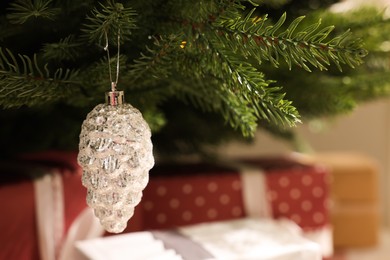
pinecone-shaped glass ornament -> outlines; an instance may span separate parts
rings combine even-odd
[[[140,202],[143,190],[148,183],[149,171],[154,166],[150,128],[138,110],[130,105],[123,103],[123,91],[115,91],[107,93],[106,104],[99,104],[88,114],[82,125],[80,137],[78,160],[83,169],[82,183],[87,189],[87,204],[91,207],[103,226],[108,232],[117,233],[121,232],[126,228],[127,222],[133,215],[135,206]]]

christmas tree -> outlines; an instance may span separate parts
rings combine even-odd
[[[1,143],[6,149],[3,154],[43,149],[77,149],[78,137],[82,121],[90,110],[104,99],[104,92],[108,91],[119,67],[118,89],[126,92],[126,101],[141,110],[154,133],[155,148],[159,151],[194,152],[205,143],[214,143],[228,137],[253,137],[257,128],[261,127],[281,136],[291,136],[290,128],[306,118],[336,115],[351,110],[360,102],[387,95],[389,91],[388,39],[385,33],[390,24],[375,8],[344,14],[331,13],[328,7],[336,1],[300,1],[276,0],[270,1],[208,0],[204,1],[166,0],[119,1],[33,0],[2,1],[0,31],[0,95]]]

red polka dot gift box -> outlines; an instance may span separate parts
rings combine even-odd
[[[302,228],[304,236],[321,244],[323,255],[328,256],[332,254],[332,238],[331,229],[329,224],[328,195],[329,176],[326,168],[317,165],[301,164],[290,157],[284,158],[264,158],[256,160],[210,164],[157,165],[150,173],[150,181],[144,192],[143,198],[135,215],[142,215],[142,223],[143,229],[163,229],[199,223],[235,219],[246,217],[287,218],[292,220]]]
[[[145,229],[162,229],[169,228],[197,223],[241,218],[245,216],[244,212],[240,178],[236,170],[230,168],[212,165],[190,164],[185,165],[157,166],[150,174],[150,180],[148,186],[145,188],[143,198],[140,204],[143,210],[143,223]]]
[[[269,159],[272,163],[261,160],[248,162],[263,169],[266,176],[265,180],[267,189],[266,189],[268,201],[270,202],[272,215],[275,218],[287,217],[295,222],[305,230],[308,231],[323,227],[329,223],[329,214],[328,210],[329,202],[329,175],[327,169],[318,165],[304,165],[291,161],[287,161],[279,159]]]

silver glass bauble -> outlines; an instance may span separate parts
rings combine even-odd
[[[91,207],[103,226],[108,232],[115,233],[121,232],[126,228],[128,220],[133,216],[135,206],[140,202],[143,190],[147,185],[149,177],[149,170],[154,166],[150,128],[138,110],[130,105],[123,103],[123,92],[116,91],[107,93],[107,103],[97,105],[87,116],[82,125],[79,147],[78,161],[83,169],[82,183],[87,189],[87,204]]]

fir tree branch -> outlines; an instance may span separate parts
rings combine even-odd
[[[342,84],[339,85],[339,87],[343,87],[350,90],[349,91],[353,96],[357,102],[362,101],[368,101],[374,98],[381,98],[389,96],[390,92],[390,75],[387,70],[383,71],[375,71],[362,75],[358,73],[353,77],[346,77],[341,80]]]
[[[129,85],[133,85],[134,88],[151,85],[150,82],[167,78],[171,73],[169,70],[171,65],[174,60],[177,53],[181,51],[179,47],[182,41],[182,37],[178,35],[170,35],[166,37],[154,37],[153,47],[146,46],[146,53],[141,52],[139,58],[135,60],[129,67],[128,72],[124,76]],[[178,62],[177,60],[174,62]]]
[[[153,81],[167,79],[168,82],[176,82],[174,89],[170,91],[182,99],[189,101],[195,106],[204,108],[210,111],[220,112],[233,128],[239,128],[245,136],[252,136],[256,128],[256,118],[265,119],[275,124],[280,124],[284,126],[291,126],[299,122],[299,116],[296,110],[289,101],[284,100],[284,94],[278,92],[281,88],[268,86],[271,82],[264,80],[264,75],[255,69],[250,63],[242,61],[242,57],[224,47],[226,42],[214,33],[199,33],[195,32],[194,38],[187,34],[184,38],[189,42],[179,43],[184,36],[173,36],[156,41],[153,49],[147,47],[148,55],[142,54],[141,59],[135,61],[135,64],[131,66],[131,71],[127,74],[125,82],[134,82],[139,81],[142,86],[154,86]],[[181,90],[176,79],[181,74],[186,75],[187,83],[181,82]],[[211,84],[209,76],[219,79],[218,84]],[[176,64],[180,64],[180,68],[172,69]],[[198,59],[192,57],[203,57]]]
[[[121,42],[128,40],[133,30],[136,28],[135,21],[136,12],[132,8],[128,7],[124,7],[122,3],[117,3],[113,0],[107,0],[105,4],[100,3],[101,10],[94,8],[91,16],[87,16],[87,22],[84,26],[83,31],[87,36],[90,42],[95,43],[99,43],[101,44],[104,39],[105,34],[107,34],[109,40],[112,45],[116,45],[117,41],[117,35],[120,31]]]
[[[280,93],[281,87],[270,87],[271,81],[266,81],[263,74],[260,72],[248,62],[244,61],[238,56],[237,56],[235,51],[224,47],[224,41],[221,42],[217,32],[214,36],[207,40],[211,50],[217,53],[218,60],[222,64],[221,68],[223,71],[221,72],[222,76],[225,80],[235,93],[241,93],[248,103],[254,105],[255,111],[258,118],[265,119],[274,124],[277,124],[283,126],[293,126],[300,121],[298,111],[293,107],[291,102],[283,99],[285,95]]]
[[[43,48],[43,56],[45,59],[52,60],[59,60],[57,61],[66,60],[74,60],[79,56],[81,43],[76,41],[74,35],[70,35],[60,40],[56,43],[46,43]]]
[[[390,30],[390,19],[380,11],[374,8],[362,8],[360,9],[345,13],[341,15],[327,11],[322,11],[316,12],[307,16],[306,23],[307,23],[319,16],[322,17],[323,23],[326,25],[337,24],[336,31],[345,31],[350,29],[354,32],[354,36],[364,39],[364,47],[370,50],[370,56],[372,56],[374,50],[379,50],[381,44],[387,43],[389,39],[388,35],[382,32]]]
[[[283,100],[284,94],[279,93],[280,88],[269,86],[271,82],[264,79],[264,75],[258,71],[248,63],[241,60],[233,54],[228,53],[220,49],[221,44],[211,37],[211,35],[206,34],[199,37],[196,42],[185,47],[179,60],[180,68],[176,68],[176,72],[171,75],[184,74],[182,89],[176,89],[173,93],[184,93],[189,101],[197,107],[220,113],[229,124],[235,129],[239,128],[244,136],[253,136],[255,131],[258,119],[265,119],[273,123],[288,126],[295,125],[299,120],[299,116],[296,110],[289,101]]]
[[[240,128],[241,132],[246,136],[252,136],[256,128],[256,114],[255,109],[241,93],[232,91],[233,87],[227,89],[225,82],[224,75],[217,75],[221,69],[221,64],[214,54],[197,53],[192,53],[182,42],[182,36],[171,36],[167,38],[156,39],[153,48],[147,48],[148,53],[141,56],[130,68],[123,81],[130,85],[130,91],[141,87],[147,87],[143,91],[147,92],[152,91],[158,93],[160,102],[167,96],[175,96],[181,100],[190,103],[194,106],[207,111],[212,111],[221,113],[226,121],[234,128]],[[155,85],[160,87],[153,89]]]
[[[75,80],[78,71],[65,70],[61,68],[57,69],[52,73],[49,70],[47,64],[41,67],[38,63],[36,54],[32,59],[25,55],[18,54],[17,58],[8,48],[4,51],[0,47],[0,84],[2,87],[0,91],[0,105],[6,108],[17,107],[24,105],[31,106],[56,101],[70,95],[74,90],[68,86],[78,84]]]
[[[58,8],[49,7],[53,0],[16,0],[15,3],[11,3],[8,9],[12,13],[7,14],[7,17],[11,23],[18,24],[22,24],[31,18],[36,18],[41,17],[47,19],[53,20],[55,16],[60,12]]]
[[[210,112],[212,111],[221,114],[226,122],[234,129],[239,129],[242,134],[246,137],[253,136],[256,130],[257,122],[256,112],[253,106],[243,96],[238,93],[234,93],[230,89],[223,87],[223,79],[210,75],[201,77],[197,77],[196,74],[188,75],[186,73],[181,81],[170,81],[172,85],[174,95],[178,98],[186,103],[190,103],[195,107],[204,111]],[[191,84],[188,83],[190,80]]]
[[[236,8],[230,8],[213,21],[212,26],[224,37],[230,42],[230,48],[237,51],[246,57],[253,57],[260,63],[264,60],[269,60],[274,67],[279,67],[279,61],[282,57],[291,69],[293,63],[311,72],[310,65],[321,70],[327,69],[331,61],[341,70],[341,64],[345,64],[353,68],[362,63],[362,59],[360,59],[368,53],[362,47],[362,43],[360,39],[352,39],[349,31],[337,36],[330,38],[329,36],[335,27],[330,26],[320,29],[320,21],[298,31],[297,27],[304,17],[298,17],[284,30],[280,29],[285,24],[286,14],[283,14],[275,24],[270,24],[267,19],[267,16],[259,17],[252,17],[255,8],[244,17]]]

